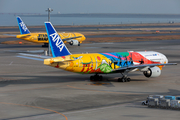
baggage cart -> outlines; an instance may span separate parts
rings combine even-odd
[[[159,103],[160,103],[159,106],[160,108],[169,109],[170,107],[170,99],[161,99]]]
[[[149,98],[148,107],[158,107],[159,105],[159,99],[157,98]]]
[[[176,97],[174,96],[164,96],[165,99],[176,100]]]
[[[176,100],[180,100],[180,96],[176,96]]]
[[[171,100],[170,103],[172,109],[180,109],[180,100]]]

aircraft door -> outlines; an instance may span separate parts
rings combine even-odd
[[[79,62],[79,67],[83,67],[83,61],[80,57]]]

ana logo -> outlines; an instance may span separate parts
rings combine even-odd
[[[59,47],[60,51],[61,52],[65,45],[64,44],[60,38],[57,33],[52,34],[50,36],[52,37],[52,41],[57,43],[55,44],[58,49]]]
[[[153,56],[157,56],[157,54],[153,54]]]
[[[26,32],[27,28],[23,22],[19,23],[23,30]]]

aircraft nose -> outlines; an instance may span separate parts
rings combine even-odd
[[[168,60],[166,56],[164,54],[163,57],[164,63],[168,63]]]
[[[164,54],[160,54],[161,58],[161,62],[162,64],[167,63],[168,63],[168,59],[167,58]]]
[[[85,35],[84,37],[84,41],[86,39]]]
[[[84,41],[86,38],[82,33],[82,40]]]
[[[168,59],[166,57],[165,62],[168,63]]]

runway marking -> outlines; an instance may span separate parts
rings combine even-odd
[[[0,91],[0,93],[13,92],[21,91],[30,90],[35,90],[42,89],[55,87],[59,87],[59,85],[55,85],[57,86],[52,86],[40,87],[36,88],[22,89],[14,90],[4,91]]]
[[[85,110],[79,110],[70,112],[66,112],[63,114],[74,114],[84,112],[88,112],[92,111],[99,110],[109,109],[122,106],[132,105],[137,106],[132,103],[125,103],[127,104],[123,104],[110,106],[98,108],[94,108]]]
[[[18,80],[16,79],[8,79],[0,77],[0,82],[11,81]]]
[[[110,85],[110,83],[103,83],[97,82],[99,83],[90,83],[86,85],[90,85],[99,86],[106,85]]]
[[[68,120],[68,118],[63,114],[53,110],[45,108],[34,106],[27,105],[19,104],[12,103],[0,102],[0,104],[3,104],[14,105],[27,107],[40,109],[49,111],[62,115],[64,117],[65,117],[66,120]]]
[[[122,94],[143,94],[141,93],[132,93],[122,92],[118,92],[104,91],[98,90],[88,89],[76,87],[68,85],[66,86],[74,89],[84,90],[98,92],[109,93]]]
[[[9,64],[10,66],[13,62],[13,61]]]
[[[94,44],[116,44],[112,42],[108,42],[106,43],[91,43]]]

